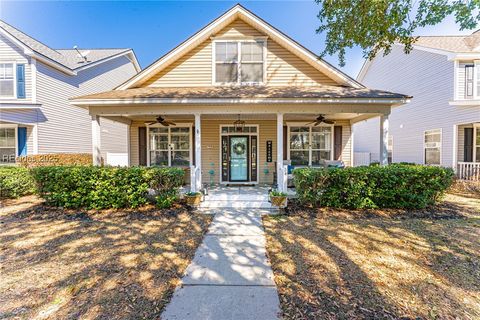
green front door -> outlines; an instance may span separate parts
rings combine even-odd
[[[230,181],[237,182],[248,181],[248,171],[249,163],[248,158],[249,151],[248,140],[249,136],[231,136],[229,144],[230,154]]]

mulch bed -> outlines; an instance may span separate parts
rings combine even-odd
[[[41,319],[158,319],[201,241],[211,220],[211,216],[195,214],[182,204],[171,209],[159,210],[152,206],[129,210],[104,210],[100,211],[66,210],[46,206],[36,197],[27,197],[13,201],[4,201],[0,210],[0,318]]]
[[[267,240],[267,248],[279,293],[284,319],[480,319],[480,199],[473,200],[449,195],[445,202],[429,209],[416,211],[380,210],[362,210],[358,211],[304,208],[296,204],[287,210],[286,215],[263,217]]]

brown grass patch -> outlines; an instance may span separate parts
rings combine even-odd
[[[131,210],[88,212],[45,208],[36,197],[25,197],[20,199],[5,201],[0,208],[0,318],[31,319],[148,319],[159,318],[162,309],[169,300],[186,267],[190,262],[211,220],[211,216],[190,214],[184,207],[178,206],[172,210],[157,210],[153,207]]]
[[[449,218],[441,213],[428,218],[415,218],[414,213],[406,219],[392,219],[392,212],[384,216],[377,212],[373,216],[339,213],[331,214],[336,210],[324,211],[314,216],[311,212],[289,216],[272,216],[264,218],[267,237],[267,248],[274,272],[285,319],[398,319],[404,317],[408,319],[422,318],[429,319],[480,319],[480,200],[450,196],[436,209],[448,208]]]

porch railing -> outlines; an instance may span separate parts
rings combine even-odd
[[[463,180],[479,180],[480,182],[480,163],[478,162],[458,162],[457,165],[457,178]]]

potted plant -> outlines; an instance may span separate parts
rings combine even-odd
[[[272,190],[269,195],[270,196],[270,200],[273,206],[275,206],[281,208],[286,207],[287,201],[287,195],[285,192],[281,192],[276,190]]]
[[[202,195],[200,192],[188,192],[186,193],[185,194],[185,198],[188,205],[193,206],[197,206],[200,204]]]

